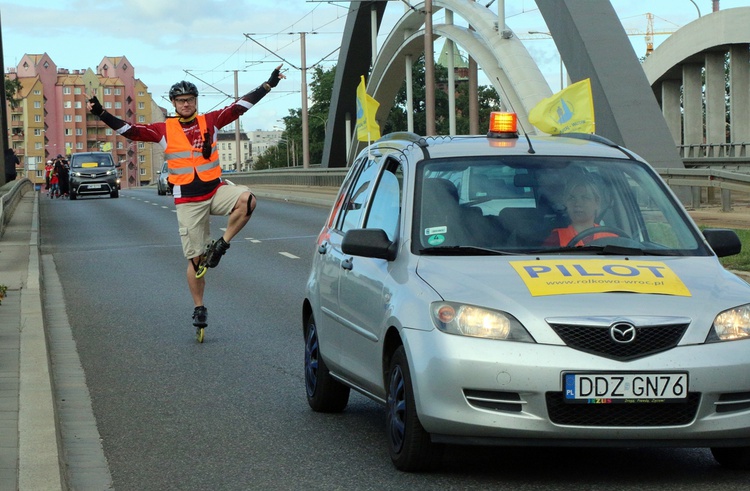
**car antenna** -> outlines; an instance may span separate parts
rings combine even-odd
[[[524,136],[527,141],[528,145],[528,153],[532,154],[536,153],[534,149],[531,141],[522,123],[519,118],[518,123],[520,127]],[[498,86],[499,86],[505,101],[510,108],[514,113],[518,114],[512,104],[499,79],[499,78],[495,77],[498,82]]]

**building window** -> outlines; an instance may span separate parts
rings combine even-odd
[[[115,109],[121,109],[122,107],[122,103],[120,102],[115,102]]]
[[[141,115],[139,116],[138,117],[138,122],[141,123],[146,123],[146,119],[145,116]]]
[[[71,94],[71,88],[69,87],[63,87],[63,95],[64,93],[66,95]]]
[[[75,133],[78,136],[82,136],[83,134],[83,132],[81,128],[76,128]]]
[[[105,131],[105,135],[110,136],[113,134],[113,130],[110,128],[106,128]]]
[[[138,109],[142,110],[145,109],[145,103],[143,102],[139,102],[138,105]]]
[[[104,106],[107,109],[111,109],[112,107],[112,103],[110,102],[106,102],[105,101]]]
[[[114,91],[115,95],[121,95],[121,89],[119,88],[115,88]]]
[[[78,142],[76,145],[76,149],[78,150],[82,150],[83,148],[83,144],[82,142]]]
[[[104,88],[104,95],[111,95],[112,91],[112,89],[110,88]]]
[[[72,106],[72,102],[70,101],[65,101],[64,104],[64,108],[71,108]]]
[[[74,88],[74,92],[76,95],[80,95],[82,92],[80,87],[76,87]]]
[[[80,109],[82,108],[82,104],[81,101],[76,101],[75,103],[75,107],[76,109]]]
[[[75,117],[75,121],[78,122],[82,122],[82,116],[80,115],[76,115]]]
[[[34,121],[38,123],[40,123],[42,122],[42,118],[41,115],[35,115],[34,117]]]
[[[43,146],[42,142],[36,142],[35,145],[35,150],[40,150],[44,147]]]
[[[34,101],[34,108],[41,108],[41,102],[39,101]]]
[[[65,115],[64,116],[64,122],[72,122],[72,115],[67,114]]]
[[[36,95],[41,95],[42,93],[42,91],[37,89],[33,91],[33,94]]]
[[[64,135],[67,136],[72,136],[73,133],[71,128],[65,128],[64,131]]]
[[[34,136],[42,136],[42,129],[38,128],[35,128],[34,131]]]

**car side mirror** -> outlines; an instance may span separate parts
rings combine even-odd
[[[358,256],[389,260],[390,261],[394,260],[396,256],[396,244],[388,239],[388,237],[384,230],[380,229],[351,229],[345,233],[342,243],[342,251],[346,254]]]
[[[719,257],[724,257],[739,254],[741,251],[742,244],[738,236],[735,231],[728,229],[704,229],[703,234],[710,246],[717,255]]]

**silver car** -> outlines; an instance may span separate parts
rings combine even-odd
[[[739,253],[741,244],[733,230],[698,230],[674,194],[646,162],[629,151],[597,136],[520,138],[514,131],[471,137],[421,137],[407,133],[386,135],[359,155],[348,174],[329,217],[318,238],[303,307],[306,397],[313,411],[334,412],[345,410],[351,388],[386,406],[387,445],[394,465],[404,471],[426,470],[438,463],[445,444],[709,447],[718,462],[732,468],[750,469],[750,286],[722,267],[717,257]]]
[[[171,194],[172,189],[168,181],[168,171],[167,162],[164,162],[161,169],[157,179],[157,191],[158,195],[162,195]]]

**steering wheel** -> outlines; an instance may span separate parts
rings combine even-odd
[[[609,233],[614,234],[619,237],[630,239],[630,237],[628,233],[616,227],[608,226],[594,226],[596,227],[591,227],[582,231],[573,237],[564,247],[575,247],[575,243],[576,244],[583,239],[595,234],[600,233]]]

